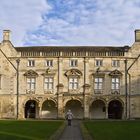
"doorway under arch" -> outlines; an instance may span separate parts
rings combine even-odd
[[[57,108],[56,103],[52,100],[47,100],[43,102],[42,107],[42,113],[41,118],[47,118],[50,119],[48,118],[52,119],[50,118],[55,119],[57,118]]]
[[[34,100],[28,100],[25,105],[25,118],[37,118],[38,109],[37,104],[38,103]]]
[[[70,100],[66,103],[65,108],[65,113],[69,110],[71,110],[74,116],[74,118],[79,119],[83,119],[84,115],[84,111],[81,103],[79,100]]]
[[[122,103],[118,100],[114,100],[110,101],[110,102],[108,106],[108,118],[111,119],[122,119],[122,115],[123,109]]]
[[[104,101],[100,100],[97,100],[93,101],[93,103],[91,105],[89,110],[90,114],[90,118],[93,119],[105,119],[106,118],[106,114],[105,105]]]

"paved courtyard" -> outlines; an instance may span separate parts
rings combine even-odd
[[[70,126],[67,125],[64,130],[64,131],[61,136],[59,140],[83,140],[82,134],[80,130],[80,121],[76,120],[73,120],[72,123],[72,125]]]

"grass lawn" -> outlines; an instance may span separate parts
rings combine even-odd
[[[91,135],[94,140],[140,140],[140,121],[86,121],[85,120],[84,125],[87,129]]]
[[[5,120],[0,120],[0,140],[48,140],[48,139],[63,123],[63,121],[23,121]]]

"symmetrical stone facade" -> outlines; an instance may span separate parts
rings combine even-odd
[[[33,118],[48,119],[52,118],[56,119],[65,117],[65,112],[70,108],[76,118],[103,119],[109,119],[107,118],[115,119],[136,118],[140,118],[140,45],[140,30],[135,30],[135,42],[131,47],[127,46],[118,47],[104,46],[70,46],[72,47],[64,46],[45,46],[23,47],[14,47],[10,40],[10,30],[3,30],[3,39],[0,45],[0,118],[20,118],[18,119]]]

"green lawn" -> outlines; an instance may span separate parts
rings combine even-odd
[[[140,140],[140,121],[86,121],[85,120],[84,125],[87,129],[94,140]]]
[[[0,120],[0,140],[47,140],[63,123],[63,121],[17,121],[11,120],[13,121],[7,120]]]

